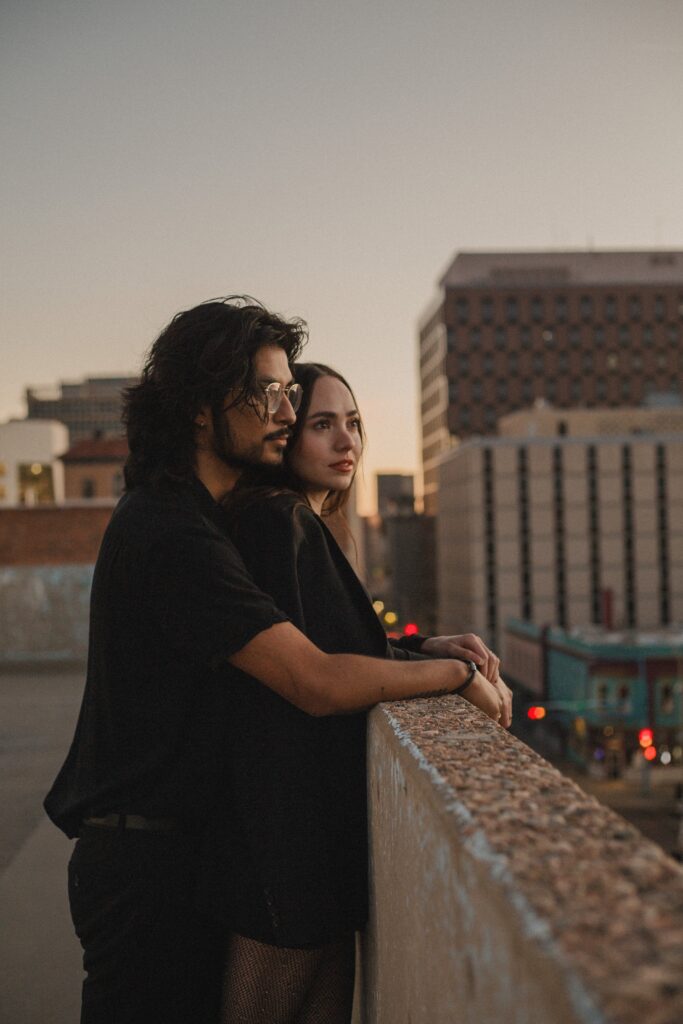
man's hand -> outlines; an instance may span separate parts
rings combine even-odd
[[[510,728],[512,717],[512,692],[499,676],[494,684],[490,682],[478,671],[472,683],[460,694],[463,698],[481,710],[488,716],[505,728]]]
[[[465,658],[474,661],[482,675],[494,685],[498,678],[500,659],[484,643],[477,635],[469,633],[464,635],[432,637],[425,640],[420,649],[420,653],[439,658]]]

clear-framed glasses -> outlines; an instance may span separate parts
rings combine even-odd
[[[278,382],[272,382],[262,388],[265,393],[268,413],[271,415],[277,412],[282,402],[285,395],[295,413],[300,405],[303,392],[302,384],[296,383],[286,386],[284,386]]]

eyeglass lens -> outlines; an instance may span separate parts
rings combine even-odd
[[[298,409],[301,401],[303,389],[301,384],[293,384],[288,387],[284,387],[277,382],[273,382],[265,388],[267,399],[269,413],[272,414],[278,410],[282,402],[283,397],[286,395],[294,412]]]

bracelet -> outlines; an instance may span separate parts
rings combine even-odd
[[[472,660],[466,659],[457,659],[462,661],[469,666],[468,674],[464,682],[455,689],[451,691],[454,694],[460,694],[472,683],[478,670],[476,665]]]

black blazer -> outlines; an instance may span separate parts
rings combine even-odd
[[[200,902],[232,930],[263,942],[291,947],[324,944],[365,925],[367,910],[366,714],[313,718],[250,677],[242,675],[233,686],[231,730],[226,769],[227,791],[207,836]],[[384,658],[390,654],[385,635],[362,584],[321,519],[294,495],[286,494],[248,504],[232,516],[231,534],[254,581],[310,640],[328,653],[356,653]]]

